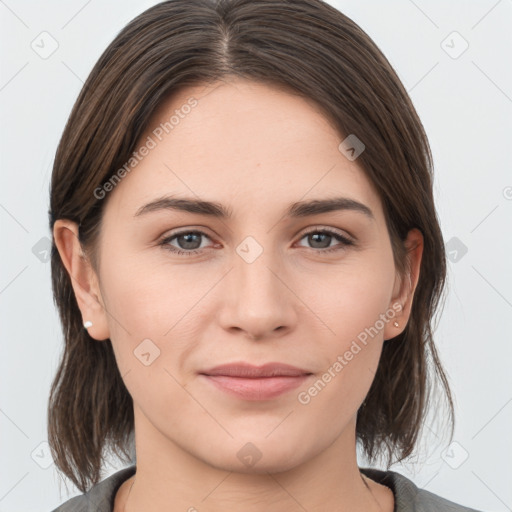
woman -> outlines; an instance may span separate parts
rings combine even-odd
[[[321,0],[280,1],[258,0],[171,0],[148,9],[122,30],[95,65],[72,111],[56,155],[51,187],[50,223],[54,236],[52,259],[53,288],[65,335],[65,351],[51,391],[49,406],[49,442],[57,467],[85,494],[67,501],[57,511],[86,510],[122,512],[167,510],[230,511],[336,510],[345,511],[470,510],[417,487],[397,472],[357,467],[356,442],[372,462],[387,452],[389,465],[412,454],[437,376],[446,394],[453,436],[453,406],[449,386],[434,346],[431,323],[443,289],[446,272],[444,246],[432,195],[432,159],[426,135],[410,99],[390,65],[370,38],[351,20]],[[134,436],[136,463],[99,482],[106,450],[128,458]]]

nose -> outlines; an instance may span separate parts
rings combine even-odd
[[[226,276],[224,286],[219,315],[221,325],[226,330],[234,332],[243,332],[248,339],[256,340],[279,337],[293,330],[297,320],[297,313],[296,309],[297,301],[291,289],[278,258],[269,250],[265,250],[253,261],[235,252],[233,256],[232,269]]]

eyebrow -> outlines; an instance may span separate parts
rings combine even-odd
[[[221,219],[228,219],[232,217],[232,211],[219,203],[207,201],[169,196],[164,196],[146,204],[138,209],[134,216],[137,217],[152,212],[164,210],[174,210],[205,215]],[[374,214],[370,208],[362,203],[353,199],[344,197],[337,197],[326,199],[317,199],[292,203],[285,212],[285,216],[299,218],[329,212],[346,210],[358,212],[363,214],[369,218],[375,220]]]

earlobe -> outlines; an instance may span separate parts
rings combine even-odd
[[[393,338],[402,333],[406,326],[410,317],[415,290],[419,280],[420,270],[424,244],[423,241],[423,236],[420,230],[414,228],[409,231],[406,241],[404,243],[406,247],[407,266],[408,270],[405,278],[397,275],[395,282],[396,293],[394,293],[390,306],[395,313],[393,320],[386,325],[384,332],[384,340]]]
[[[78,236],[78,227],[76,223],[65,219],[60,219],[55,222],[53,231],[55,243],[66,271],[70,277],[75,296],[82,315],[84,326],[91,337],[97,340],[104,340],[110,337],[106,314],[100,292],[97,277],[87,257],[83,251]],[[89,327],[85,327],[86,322],[90,322]]]

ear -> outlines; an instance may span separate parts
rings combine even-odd
[[[387,322],[384,331],[384,340],[391,339],[402,333],[405,328],[410,316],[414,294],[419,278],[421,262],[424,247],[423,236],[420,230],[414,228],[409,231],[407,238],[404,243],[406,247],[407,267],[408,269],[404,278],[397,274],[395,280],[393,295],[389,308],[396,312],[395,316]],[[394,324],[395,321],[399,323],[398,328]]]
[[[70,276],[71,282],[78,305],[82,315],[83,322],[88,321],[92,322],[92,326],[87,329],[90,336],[97,340],[104,340],[110,337],[104,304],[99,287],[99,280],[82,248],[78,238],[78,227],[76,223],[66,219],[59,219],[54,223],[53,234],[57,248],[65,268]]]

